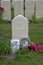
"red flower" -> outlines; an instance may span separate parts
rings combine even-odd
[[[0,11],[3,12],[4,10],[4,8],[2,7],[0,7]]]

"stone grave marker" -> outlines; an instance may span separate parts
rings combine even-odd
[[[29,31],[28,27],[29,27],[28,23],[29,23],[27,18],[21,15],[16,16],[14,19],[13,17],[12,24],[12,39],[14,40],[16,40],[14,39],[19,40],[20,43],[19,48],[23,48],[28,46],[29,40],[28,31]],[[22,45],[22,46],[21,47],[21,45]]]
[[[16,17],[18,15],[23,15],[23,0],[11,0],[13,1],[14,9],[14,17]]]
[[[21,15],[16,16],[14,19],[13,17],[12,24],[12,39],[19,39],[24,38],[28,38],[28,22],[29,24],[28,19]]]
[[[31,18],[34,13],[34,8],[35,0],[25,0],[25,16],[27,19]]]
[[[43,0],[36,0],[36,17],[39,18],[43,17]]]
[[[2,19],[6,21],[11,21],[11,5],[10,0],[1,0],[1,5],[4,9],[4,12],[2,14]]]

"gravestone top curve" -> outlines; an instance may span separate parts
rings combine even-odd
[[[28,21],[29,20],[25,17],[21,15],[19,15],[12,19],[12,22],[15,22],[15,20],[20,20],[18,21],[25,20],[27,23]]]

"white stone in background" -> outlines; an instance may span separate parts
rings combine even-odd
[[[6,21],[11,21],[11,5],[10,0],[3,0],[1,1],[1,5],[4,9],[4,12],[2,14],[2,19]]]
[[[28,38],[28,30],[29,32],[28,26],[29,28],[28,22],[29,24],[28,19],[21,15],[19,15],[15,17],[12,21],[12,39],[17,39]]]
[[[36,17],[39,18],[43,17],[43,1],[41,0],[37,0],[36,3]]]
[[[20,49],[20,40],[14,39],[11,40],[11,41],[12,53],[13,53]]]
[[[35,0],[34,1],[32,0],[25,0],[25,16],[27,19],[31,18],[34,13],[34,8]]]
[[[0,0],[3,1],[11,1],[9,0]]]
[[[12,0],[14,5],[14,17],[18,15],[23,15],[23,11],[24,13],[23,8],[23,0]]]

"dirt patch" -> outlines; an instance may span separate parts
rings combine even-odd
[[[3,58],[7,60],[11,60],[15,59],[16,55],[15,52],[14,54],[6,55],[0,55],[0,58]]]

